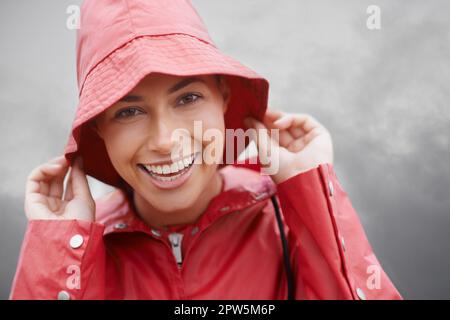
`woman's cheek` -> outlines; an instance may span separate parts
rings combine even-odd
[[[138,149],[139,139],[133,132],[132,130],[124,131],[112,133],[109,137],[107,145],[108,145],[107,150],[115,167],[123,167],[129,165]]]
[[[202,137],[202,141],[203,153],[204,161],[208,164],[216,164],[221,162],[222,160],[223,153],[225,141],[225,129],[224,122],[219,120],[221,118],[217,118],[212,121],[205,121],[205,124]]]

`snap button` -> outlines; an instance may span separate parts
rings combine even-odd
[[[356,288],[356,292],[358,297],[362,300],[366,300],[366,297],[364,291],[360,288]]]
[[[195,226],[191,231],[191,235],[195,235],[199,230],[198,226]]]
[[[75,249],[80,247],[83,243],[83,237],[79,234],[75,234],[77,235],[72,236],[69,243],[70,243],[71,248]]]
[[[329,191],[330,196],[333,196],[334,194],[334,187],[332,182],[330,181],[328,181],[328,185]]]
[[[118,230],[123,229],[124,229],[128,227],[129,226],[125,223],[118,223],[114,225],[115,230],[116,229],[120,229]]]
[[[154,236],[159,237],[161,236],[161,232],[155,229],[151,229],[151,232]]]
[[[59,292],[57,298],[59,300],[70,300],[70,294],[66,291],[63,290]]]

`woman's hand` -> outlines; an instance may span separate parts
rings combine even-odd
[[[271,176],[275,183],[280,183],[298,174],[309,170],[316,167],[320,164],[329,163],[333,163],[333,149],[331,137],[327,129],[311,116],[306,114],[290,114],[274,110],[268,110],[262,123],[253,118],[247,118],[245,122],[247,127],[257,129],[267,129],[269,134],[269,139],[260,139],[258,134],[256,139],[260,161],[265,167],[271,166],[276,160],[272,157],[278,157],[277,170]],[[279,129],[279,140],[278,143],[274,137],[270,137],[270,129]],[[268,149],[270,148],[271,152],[269,157]]]
[[[77,158],[74,165],[71,169],[67,183],[67,187],[63,199],[64,185],[64,179],[69,167],[64,155],[51,160],[48,162],[35,168],[27,178],[24,209],[29,220],[38,219],[72,219],[94,221],[95,215],[95,203],[90,192],[86,176],[83,171],[81,158]]]

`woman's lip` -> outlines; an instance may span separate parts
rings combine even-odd
[[[142,172],[146,175],[155,186],[161,189],[166,189],[164,190],[177,188],[179,187],[187,181],[191,175],[194,169],[195,161],[198,156],[199,152],[195,157],[192,164],[187,171],[177,178],[171,181],[162,181],[155,178],[144,168],[140,166],[138,166],[141,171]]]

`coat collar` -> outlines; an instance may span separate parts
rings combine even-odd
[[[118,189],[96,200],[97,222],[101,223],[105,225],[105,235],[114,233],[125,232],[143,232],[157,237],[172,232],[191,232],[194,228],[196,232],[203,230],[223,216],[241,210],[251,207],[266,200],[276,193],[276,186],[270,177],[259,173],[259,165],[239,164],[235,165],[229,165],[219,170],[224,182],[222,192],[211,200],[206,210],[196,223],[173,227],[169,227],[160,229],[152,229],[137,215],[123,190]]]

